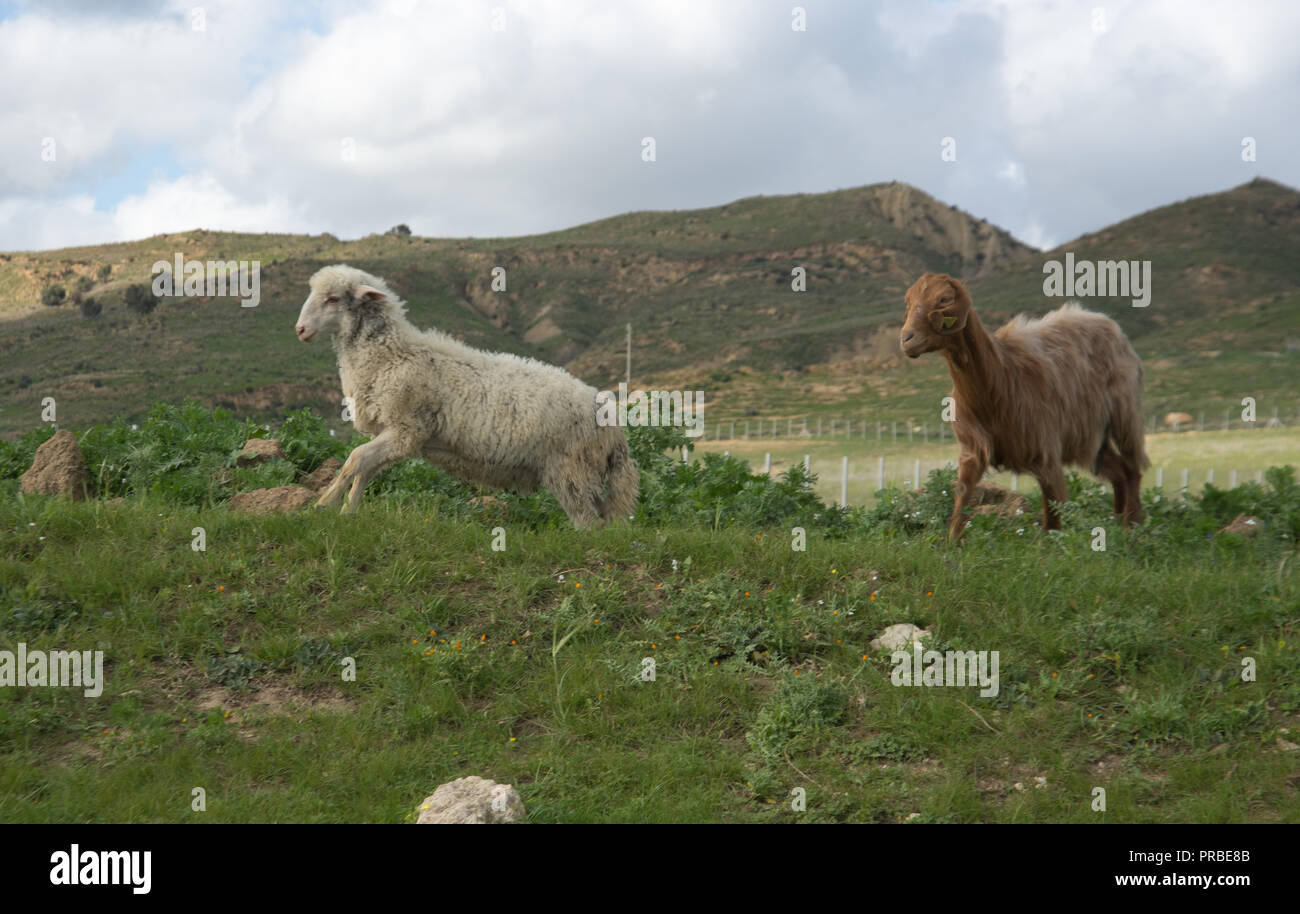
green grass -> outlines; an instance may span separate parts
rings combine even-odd
[[[474,491],[417,462],[399,465],[377,479],[359,515],[311,512],[267,519],[237,515],[225,506],[232,489],[284,483],[351,448],[315,416],[296,412],[274,431],[289,457],[250,469],[231,468],[235,450],[258,425],[193,405],[154,407],[137,430],[121,422],[80,433],[98,497],[83,503],[18,495],[16,479],[49,429],[0,446],[0,648],[104,650],[108,683],[97,700],[70,689],[0,688],[0,821],[404,821],[436,784],[470,773],[516,784],[534,821],[1294,821],[1294,756],[1284,750],[1300,723],[1295,633],[1300,597],[1293,574],[1300,496],[1292,471],[1269,471],[1267,483],[1148,502],[1148,519],[1135,531],[1118,530],[1097,487],[1073,478],[1063,534],[1042,535],[1029,521],[976,517],[961,550],[941,539],[951,502],[951,472],[933,473],[922,492],[882,491],[870,510],[840,511],[818,503],[797,467],[779,480],[749,474],[739,460],[704,455],[686,467],[669,455],[683,440],[666,430],[633,430],[644,495],[635,520],[595,532],[571,531],[549,495],[506,496],[498,509],[473,504]],[[889,659],[868,646],[880,629],[901,621],[931,627],[938,649],[999,651],[1000,694],[982,699],[971,689],[902,689],[891,685]],[[1241,511],[1263,517],[1266,532],[1251,542],[1215,531]],[[1091,811],[1093,787],[1109,791],[1105,816]],[[807,810],[790,808],[792,789],[807,790]],[[207,811],[191,811],[193,789],[206,791]],[[1256,681],[1241,680],[1243,657],[1257,665]],[[1110,538],[1105,551],[1093,550],[1098,525]]]
[[[1284,472],[1265,489],[1209,490],[1204,499],[1153,503],[1141,528],[1120,531],[1100,498],[1076,480],[1062,535],[978,517],[961,549],[940,539],[950,478],[935,475],[919,497],[894,493],[869,512],[807,511],[797,478],[783,491],[717,458],[686,468],[642,455],[646,501],[636,519],[593,532],[571,531],[544,500],[510,498],[500,517],[468,508],[464,490],[420,491],[437,480],[392,470],[353,517],[323,511],[260,519],[231,513],[218,493],[195,490],[183,456],[154,465],[159,486],[79,503],[17,495],[15,479],[0,480],[0,647],[103,649],[107,684],[97,700],[72,689],[0,688],[0,822],[404,822],[437,784],[472,773],[517,785],[533,822],[1298,822],[1296,755],[1281,748],[1300,734],[1299,589],[1294,572],[1300,491]],[[938,649],[999,651],[1000,694],[982,699],[975,689],[893,687],[889,659],[868,646],[883,627],[903,621],[932,628]],[[228,420],[159,410],[146,431],[157,441],[184,418],[210,451],[223,452]],[[1212,533],[1241,509],[1268,517],[1267,533],[1252,541]],[[299,419],[293,452],[307,465],[332,445]],[[140,442],[87,432],[108,462],[141,451]],[[1107,812],[1091,811],[1093,788],[1107,789]],[[807,550],[792,549],[794,525],[807,525]],[[807,811],[791,810],[792,789],[807,790]],[[206,791],[207,811],[190,811],[194,787]],[[1092,550],[1095,526],[1107,529],[1107,550]],[[506,550],[491,549],[495,526],[505,528]],[[355,682],[341,677],[342,659],[355,659]],[[1242,681],[1243,658],[1256,663],[1256,681]],[[655,681],[642,679],[646,657],[655,659]],[[191,548],[201,526],[207,550]]]

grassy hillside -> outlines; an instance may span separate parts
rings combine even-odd
[[[329,236],[255,236],[199,231],[136,242],[40,253],[0,255],[0,314],[10,315],[0,346],[0,434],[31,428],[43,397],[55,396],[65,422],[85,422],[132,414],[158,397],[195,398],[265,412],[308,404],[323,409],[339,398],[329,350],[298,345],[291,328],[312,270],[344,260],[386,277],[410,303],[412,320],[453,332],[474,344],[558,361],[602,387],[622,376],[624,323],[636,323],[636,374],[668,380],[682,371],[697,385],[708,382],[708,367],[741,355],[752,364],[816,361],[838,340],[840,326],[855,320],[863,299],[888,299],[914,273],[930,265],[964,272],[988,269],[1028,251],[1004,232],[896,183],[827,194],[749,199],[710,210],[632,214],[548,235],[500,240],[439,240],[385,235],[342,243]],[[242,310],[234,299],[168,299],[148,320],[131,316],[121,302],[127,284],[146,280],[155,260],[172,261],[177,251],[192,259],[262,261],[262,305]],[[88,292],[107,306],[100,319],[82,320],[69,305],[51,311],[36,303],[43,285],[95,275],[107,264],[112,277]],[[789,292],[790,270],[798,264],[809,269],[809,293]],[[491,269],[506,268],[507,291],[491,292]]]
[[[1259,179],[1243,187],[1154,210],[1042,255],[997,229],[899,183],[820,194],[753,198],[702,211],[633,213],[546,235],[506,239],[430,239],[384,235],[343,243],[330,236],[245,235],[199,231],[124,244],[0,256],[0,433],[8,438],[38,424],[42,398],[53,396],[65,424],[141,415],[145,403],[190,396],[262,417],[305,404],[334,415],[339,394],[330,350],[298,344],[291,329],[311,271],[326,263],[346,261],[387,277],[408,301],[413,320],[458,334],[474,345],[528,354],[564,365],[602,388],[622,379],[624,323],[634,323],[633,383],[706,390],[711,417],[858,414],[888,419],[931,415],[948,386],[941,360],[904,361],[896,350],[902,291],[924,269],[946,270],[969,279],[979,307],[993,325],[1021,310],[1039,314],[1058,304],[1042,295],[1042,262],[1071,250],[1080,258],[1153,260],[1155,295],[1150,307],[1140,311],[1119,300],[1090,299],[1085,304],[1116,316],[1146,361],[1149,411],[1185,410],[1214,416],[1254,395],[1263,416],[1296,412],[1300,341],[1300,193]],[[178,251],[191,259],[262,261],[262,304],[245,310],[233,299],[168,299],[148,319],[131,316],[121,304],[126,285],[146,279],[154,260],[171,260]],[[68,305],[52,310],[36,304],[43,285],[94,276],[90,294],[106,305],[102,317],[85,321]],[[791,269],[807,269],[807,292],[791,291]],[[491,269],[506,268],[507,291],[491,292]]]
[[[1152,260],[1154,294],[1148,308],[1136,309],[1127,298],[1089,298],[1083,304],[1114,317],[1134,342],[1147,368],[1145,397],[1149,412],[1205,410],[1216,422],[1228,406],[1239,415],[1241,397],[1255,396],[1265,416],[1276,406],[1287,416],[1300,408],[1300,193],[1267,180],[1257,180],[1226,193],[1210,195],[1153,210],[973,281],[972,288],[977,304],[999,321],[1020,311],[1043,313],[1060,302],[1043,298],[1042,263],[1073,252],[1077,260]]]

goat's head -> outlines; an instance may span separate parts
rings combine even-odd
[[[900,335],[900,346],[904,354],[911,358],[948,347],[966,326],[972,311],[971,298],[963,283],[945,274],[927,273],[918,279],[905,294],[906,316]]]
[[[354,316],[361,309],[392,298],[392,294],[382,280],[355,268],[340,264],[323,268],[315,273],[309,281],[310,293],[303,305],[296,326],[297,335],[303,342],[309,342],[320,333],[334,334],[342,330],[350,315]]]

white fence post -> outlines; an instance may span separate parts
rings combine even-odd
[[[913,487],[914,491],[919,490],[920,474],[920,460],[916,458],[914,465],[914,474]]]
[[[1213,483],[1214,475],[1214,469],[1210,468],[1207,472],[1206,483],[1207,485]]]
[[[804,463],[805,475],[810,474],[810,455],[805,454],[804,459]]]
[[[1230,471],[1230,477],[1229,488],[1237,488],[1238,471],[1234,469]]]
[[[1188,468],[1183,468],[1181,475],[1181,490],[1185,491],[1188,489],[1189,481],[1189,472]]]
[[[764,475],[770,475],[771,467],[771,455],[769,451],[765,456]]]
[[[841,498],[840,501],[841,507],[847,507],[848,468],[849,464],[849,460],[848,456],[844,456],[842,460]]]
[[[1013,471],[1011,481],[1011,489],[1013,492],[1018,491],[1018,474]]]
[[[881,456],[878,460],[878,489],[883,489],[885,484],[885,458]]]
[[[1163,488],[1163,467],[1159,467],[1157,469],[1157,473],[1156,488]]]

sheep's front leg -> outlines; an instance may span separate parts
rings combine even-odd
[[[359,446],[351,452],[337,476],[317,502],[317,507],[329,507],[341,500],[346,492],[348,499],[344,507],[344,513],[349,513],[358,507],[365,486],[376,473],[401,455],[394,436],[386,431],[371,441]]]
[[[987,467],[977,458],[972,455],[961,457],[959,461],[958,478],[954,509],[949,528],[949,539],[956,543],[961,541],[967,522],[965,514],[966,508],[973,502],[976,488]]]

